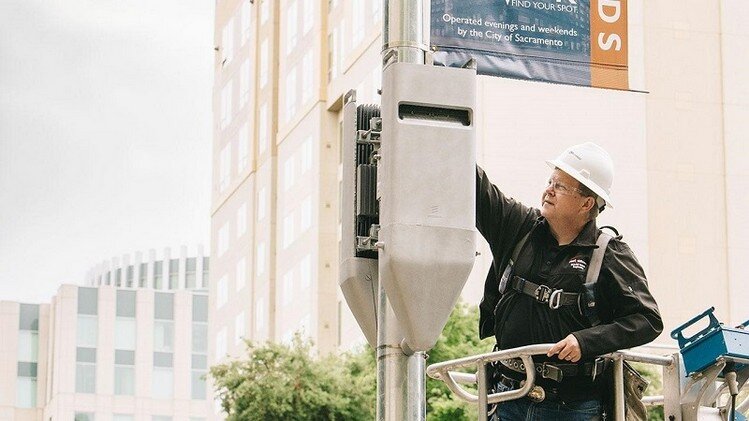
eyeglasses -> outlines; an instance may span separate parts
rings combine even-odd
[[[583,192],[581,189],[568,186],[560,182],[555,179],[549,179],[547,182],[547,190],[550,186],[555,193],[555,194],[572,195],[573,193],[577,193],[583,196]]]

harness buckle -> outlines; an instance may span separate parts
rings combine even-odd
[[[561,305],[561,301],[563,289],[557,289],[552,292],[549,298],[548,304],[550,308],[554,310],[558,309]]]
[[[534,297],[538,302],[545,303],[549,302],[549,299],[552,293],[552,289],[545,285],[539,285],[536,289],[534,293]]]

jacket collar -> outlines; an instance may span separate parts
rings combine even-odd
[[[576,238],[568,245],[578,247],[596,247],[597,235],[598,230],[595,219],[586,223]],[[536,228],[541,228],[540,231],[553,238],[547,220],[542,216],[537,217],[537,223]]]

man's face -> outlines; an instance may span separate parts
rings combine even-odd
[[[543,192],[542,196],[541,215],[551,222],[562,222],[572,220],[585,213],[582,209],[585,204],[585,197],[581,195],[580,183],[566,173],[558,169],[554,169]]]

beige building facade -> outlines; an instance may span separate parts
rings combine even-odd
[[[749,3],[739,0],[709,2],[665,0],[656,2],[628,1],[630,86],[638,91],[613,91],[479,76],[477,112],[478,162],[504,192],[528,204],[537,205],[549,168],[543,163],[571,144],[592,140],[604,146],[615,160],[614,207],[603,212],[598,224],[616,226],[642,262],[666,322],[666,332],[713,304],[723,322],[736,324],[749,317],[744,303],[749,294],[749,283],[742,279],[740,263],[748,250],[741,240],[749,233],[743,214],[749,210],[745,189],[749,151],[742,139],[749,130],[749,59],[743,53],[749,40],[740,25],[749,18]],[[342,95],[355,88],[359,103],[379,103],[382,0],[218,0],[216,9],[211,274],[209,306],[214,317],[209,336],[210,364],[244,353],[241,339],[287,341],[296,329],[306,332],[322,350],[348,348],[364,341],[337,287],[341,121]],[[485,244],[462,295],[469,303],[478,304],[491,257]],[[665,333],[660,342],[672,343]]]
[[[123,256],[92,269],[86,286],[62,285],[49,304],[22,304],[11,302],[0,302],[0,393],[0,419],[23,421],[199,421],[206,419],[212,405],[205,378],[208,370],[208,295],[202,280],[208,278],[208,260],[201,255],[170,258],[166,249],[165,259],[157,260],[151,252],[149,258]]]

